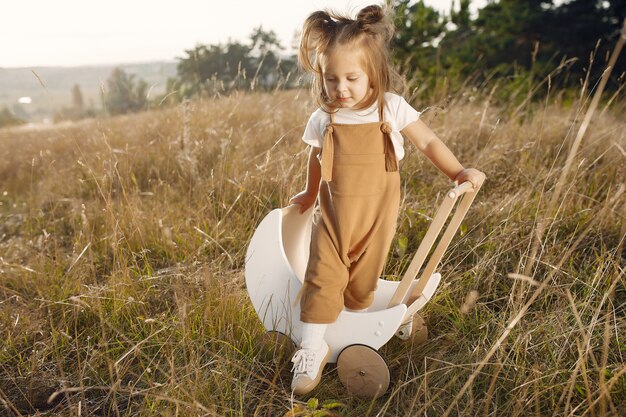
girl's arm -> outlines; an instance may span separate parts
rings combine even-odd
[[[420,151],[424,153],[437,168],[457,184],[469,181],[476,187],[484,180],[484,173],[472,168],[465,169],[450,150],[423,121],[418,119],[408,125],[401,131]]]
[[[318,158],[321,148],[317,147],[311,147],[309,154],[308,163],[307,174],[306,189],[290,199],[289,204],[300,204],[300,213],[302,213],[309,209],[315,202],[319,189],[319,185],[321,177],[321,166]]]

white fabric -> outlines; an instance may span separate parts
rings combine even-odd
[[[396,94],[387,92],[384,96],[384,120],[389,123],[393,129],[391,137],[396,155],[400,161],[404,156],[404,139],[400,132],[408,125],[419,118],[420,113],[407,103],[404,98]],[[330,115],[320,108],[311,115],[304,132],[302,140],[309,145],[322,148],[324,130],[330,122]],[[369,108],[357,111],[350,109],[339,109],[334,116],[334,122],[340,124],[357,124],[375,122],[379,120],[378,109],[378,104],[375,103]]]
[[[327,324],[308,323],[304,322],[302,328],[302,332],[301,349],[319,349],[324,341],[324,335],[328,326]]]

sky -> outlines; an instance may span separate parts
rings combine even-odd
[[[133,63],[176,59],[185,56],[185,49],[192,49],[198,44],[226,43],[229,39],[246,42],[254,27],[262,26],[265,31],[273,30],[287,49],[292,45],[295,32],[311,12],[329,7],[342,11],[356,11],[370,4],[380,4],[380,0],[180,0],[173,1],[150,0],[8,0],[3,4],[0,16],[0,68],[48,66],[67,66]],[[452,0],[425,0],[426,4],[449,14]],[[473,0],[473,7],[483,5],[487,0]]]

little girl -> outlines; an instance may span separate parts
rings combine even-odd
[[[387,47],[393,33],[393,26],[380,6],[373,5],[363,8],[354,19],[324,11],[313,12],[305,21],[300,43],[299,62],[303,69],[313,74],[313,93],[320,107],[311,115],[303,135],[304,142],[310,145],[306,189],[292,198],[289,203],[300,205],[301,214],[315,204],[309,259],[302,291],[300,319],[303,323],[301,348],[294,356],[292,390],[299,395],[308,393],[319,384],[322,370],[331,354],[324,337],[327,325],[334,322],[342,310],[362,311],[370,305],[394,235],[398,214],[400,194],[400,179],[397,162],[404,157],[402,133],[447,176],[458,184],[469,180],[476,187],[485,175],[474,169],[465,169],[446,146],[419,118],[420,114],[400,96],[391,92],[401,85],[401,79],[391,67]]]

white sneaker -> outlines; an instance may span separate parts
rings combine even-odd
[[[292,369],[293,377],[291,387],[295,395],[303,395],[308,393],[314,389],[319,383],[321,378],[323,368],[327,363],[331,353],[327,342],[322,342],[320,349],[300,349],[293,356],[292,361],[294,364]]]

